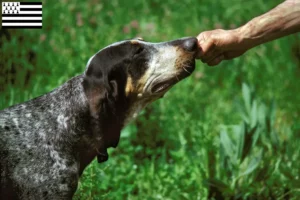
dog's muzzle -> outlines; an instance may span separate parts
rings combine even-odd
[[[196,54],[198,50],[198,40],[194,37],[186,37],[188,38],[183,38],[178,40],[174,40],[169,42],[164,43],[169,46],[173,46],[173,47],[177,48],[181,55],[176,62],[181,63],[174,67],[178,68],[177,69],[176,75],[171,77],[166,77],[162,76],[155,79],[151,85],[151,92],[154,93],[161,93],[165,92],[174,85],[191,74],[194,71],[195,67],[195,60]]]

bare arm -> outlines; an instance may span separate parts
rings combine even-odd
[[[253,19],[245,25],[238,29],[239,34],[244,37],[240,38],[246,43],[250,43],[250,47],[254,45],[254,46],[279,38],[300,31],[300,0],[287,0],[273,9],[267,13]]]
[[[223,59],[231,59],[240,56],[248,50],[260,44],[300,31],[300,0],[287,0],[282,3],[270,11],[260,16],[253,19],[243,26],[233,30],[221,30],[221,29],[203,32],[198,35],[199,45],[201,49],[198,57],[204,62],[211,66],[219,64]]]

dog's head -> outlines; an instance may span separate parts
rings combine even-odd
[[[128,40],[115,43],[101,50],[92,57],[88,62],[83,84],[85,92],[89,102],[92,115],[102,117],[105,124],[109,126],[110,122],[112,127],[122,126],[133,116],[141,109],[149,103],[161,97],[173,86],[178,82],[192,73],[195,67],[195,56],[197,49],[197,38],[191,37],[162,43],[152,43],[146,42],[141,39]],[[119,134],[116,138],[112,138],[113,142],[107,146],[117,146]],[[116,124],[115,120],[119,120],[120,124]]]

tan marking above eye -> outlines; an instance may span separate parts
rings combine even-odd
[[[132,78],[129,76],[127,79],[127,83],[125,88],[125,92],[126,96],[129,96],[131,92],[132,93],[134,90],[132,82]]]
[[[139,44],[139,41],[137,40],[131,40],[131,42],[130,40],[131,44]]]

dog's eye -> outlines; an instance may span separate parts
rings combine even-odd
[[[136,50],[135,55],[141,54],[139,53],[143,52],[144,48],[142,47],[140,47]]]

